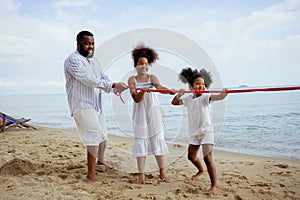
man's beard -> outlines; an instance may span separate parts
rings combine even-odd
[[[94,54],[94,49],[91,55],[90,53],[89,55],[88,51],[82,49],[84,48],[80,47],[79,52],[81,55],[87,58],[92,58]]]
[[[92,58],[94,54],[94,50],[92,53],[93,54],[88,54],[88,55],[84,57],[88,58]]]

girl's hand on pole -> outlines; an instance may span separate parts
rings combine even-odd
[[[169,92],[170,95],[172,95],[176,94],[176,90],[174,89],[170,89]]]
[[[180,89],[178,93],[180,96],[183,96],[185,92],[185,90],[184,89]]]
[[[227,88],[223,88],[223,92],[225,95],[226,97],[228,94],[228,89]]]
[[[180,97],[184,95],[185,91],[184,89],[180,89],[177,93],[176,98],[179,99],[180,99]]]
[[[148,87],[145,87],[141,89],[141,91],[146,92],[148,92],[149,94],[150,90]]]

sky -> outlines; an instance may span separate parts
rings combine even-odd
[[[152,28],[164,30],[186,37],[201,47],[213,63],[224,87],[236,87],[240,85],[265,86],[300,85],[300,0],[250,0],[212,0],[208,1],[200,0],[175,0],[131,1],[113,0],[109,1],[95,0],[25,0],[0,0],[0,45],[0,95],[46,94],[57,93],[65,93],[65,81],[63,67],[63,63],[66,58],[76,47],[75,37],[80,30],[89,30],[94,34],[97,47],[106,42],[125,33]],[[114,81],[119,81],[133,69],[128,49],[115,60],[113,65],[105,73]],[[159,52],[161,61],[157,63],[173,69],[175,76],[182,67],[186,67],[189,63],[184,61],[174,54]],[[169,42],[177,49],[181,48],[180,43],[171,37]],[[119,43],[113,48],[122,49],[123,44]],[[168,73],[163,73],[158,76],[166,77]],[[164,42],[160,37],[157,42]],[[175,82],[178,77],[174,77]]]

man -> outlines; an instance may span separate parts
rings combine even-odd
[[[126,83],[113,83],[102,71],[99,63],[97,59],[93,57],[95,46],[93,34],[88,31],[80,31],[76,37],[77,45],[77,50],[70,54],[66,59],[64,63],[64,67],[66,82],[66,90],[68,97],[68,102],[71,114],[74,118],[79,135],[87,147],[87,157],[88,173],[87,178],[94,182],[96,181],[95,166],[97,154],[98,152],[98,164],[104,164],[104,153],[106,146],[107,135],[102,110],[102,104],[101,91],[120,93],[127,88]]]

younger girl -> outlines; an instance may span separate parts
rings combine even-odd
[[[197,94],[195,93],[182,98],[185,92],[182,88],[174,98],[173,97],[172,104],[175,105],[183,105],[187,107],[188,111],[189,130],[190,138],[188,149],[188,158],[198,170],[198,172],[192,176],[193,179],[203,174],[204,174],[204,169],[197,155],[201,144],[203,153],[204,161],[207,167],[208,172],[211,182],[211,187],[206,193],[210,195],[216,194],[217,190],[217,184],[216,169],[213,161],[212,154],[212,150],[214,143],[214,137],[213,126],[211,122],[210,113],[210,102],[224,99],[227,95],[227,89],[224,89],[221,93],[217,95],[213,95],[209,93]],[[211,74],[204,69],[197,71],[197,69],[193,70],[190,68],[185,68],[180,72],[179,79],[184,83],[188,83],[191,90],[204,90],[209,87],[212,82]]]
[[[153,49],[146,47],[142,44],[139,44],[132,52],[132,56],[137,74],[136,76],[131,76],[128,80],[131,95],[134,101],[133,110],[133,130],[135,139],[133,147],[133,156],[137,158],[137,163],[139,175],[137,182],[141,184],[145,183],[144,169],[147,155],[155,155],[156,160],[159,168],[160,175],[160,179],[166,180],[164,155],[168,154],[168,149],[164,137],[162,116],[159,102],[155,93],[149,92],[149,89],[153,88],[160,89],[168,89],[162,86],[156,76],[152,74],[148,74],[149,66],[158,59],[158,54]],[[174,94],[173,90],[169,90],[169,94]],[[140,91],[132,88],[142,88]]]

